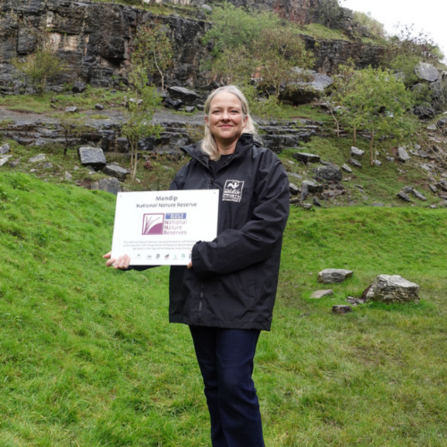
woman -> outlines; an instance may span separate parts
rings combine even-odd
[[[205,135],[202,142],[182,149],[193,158],[178,172],[171,185],[171,189],[220,189],[218,237],[211,242],[198,242],[193,246],[191,262],[187,267],[171,266],[169,321],[189,325],[205,386],[205,393],[210,414],[213,447],[260,447],[264,445],[258,400],[252,379],[253,363],[257,341],[261,330],[270,330],[278,277],[282,237],[288,215],[289,183],[281,161],[269,150],[261,147],[252,137],[256,134],[245,97],[236,86],[226,86],[212,92],[205,105]],[[130,262],[128,255],[109,260],[105,264],[115,268],[128,269]]]

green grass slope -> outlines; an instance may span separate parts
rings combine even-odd
[[[53,185],[20,173],[0,174],[0,447],[45,446],[209,446],[208,419],[201,381],[187,327],[167,324],[167,297],[168,269],[158,268],[143,273],[106,270],[101,255],[110,248],[115,196],[65,185]],[[255,375],[264,421],[267,446],[447,446],[447,409],[446,296],[447,275],[444,248],[447,242],[447,211],[409,208],[349,208],[309,211],[293,208],[286,232],[279,289],[272,332],[262,334],[256,359]],[[367,304],[355,308],[353,313],[342,316],[330,314],[333,304],[343,304],[348,295],[357,296],[380,273],[399,274],[421,285],[421,304],[396,307]],[[312,291],[323,288],[315,283],[318,270],[330,267],[354,269],[354,277],[344,284],[333,286],[334,296],[316,301],[309,298]]]

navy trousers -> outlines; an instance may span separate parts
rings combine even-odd
[[[213,447],[264,447],[261,418],[258,400],[252,378],[253,368],[253,361],[260,330],[227,329],[191,326],[190,328],[198,361],[205,385],[205,392],[211,420],[211,435]]]

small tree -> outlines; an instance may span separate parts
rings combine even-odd
[[[246,83],[242,83],[240,87],[246,98],[249,104],[250,113],[262,118],[275,117],[279,117],[282,115],[282,111],[280,103],[277,97],[273,95],[268,98],[258,98],[258,90],[254,85]]]
[[[16,69],[24,74],[28,78],[34,89],[38,94],[42,94],[44,92],[47,82],[47,80],[65,71],[66,67],[65,63],[57,57],[55,49],[52,48],[48,34],[44,32],[36,35],[38,46],[35,52],[27,57],[26,60],[22,61],[18,59],[14,59],[12,63]]]
[[[354,11],[354,22],[364,27],[372,34],[380,38],[385,39],[386,35],[385,28],[383,24],[374,18],[372,16],[370,12],[366,13],[361,12],[357,11]]]
[[[318,4],[314,12],[314,16],[321,24],[330,28],[337,22],[342,13],[340,4],[343,0],[340,1],[336,0],[319,0]]]
[[[287,85],[305,77],[304,70],[298,71],[294,68],[299,67],[303,69],[309,68],[313,65],[314,61],[313,55],[305,49],[304,43],[300,37],[298,30],[290,26],[278,28],[268,29],[264,30],[262,37],[257,41],[255,52],[255,58],[256,64],[259,68],[259,72],[260,84],[266,89],[274,89],[276,98],[280,96],[282,84]]]
[[[234,84],[243,83],[249,80],[256,66],[256,62],[245,46],[242,45],[234,49],[227,48],[217,56],[212,65],[212,74],[216,77],[222,77],[227,84]]]
[[[213,25],[206,34],[203,39],[203,43],[207,44],[211,42],[214,43],[213,54],[216,58],[222,52],[228,49],[234,49],[243,45],[250,51],[257,40],[262,34],[263,30],[270,28],[274,28],[280,25],[280,18],[274,14],[265,12],[259,12],[251,13],[241,8],[237,8],[227,1],[222,7],[214,7],[211,17]]]
[[[164,90],[164,83],[167,69],[172,65],[173,50],[172,43],[168,36],[165,28],[159,24],[152,27],[145,26],[140,29],[134,42],[134,49],[132,55],[132,63],[144,68],[150,72],[158,72],[161,78],[162,86],[162,90]]]
[[[59,117],[59,124],[63,130],[64,140],[64,156],[66,156],[68,150],[73,144],[73,140],[81,138],[83,134],[90,132],[91,128],[85,124],[85,117],[73,117],[72,115],[64,114]]]
[[[338,138],[340,135],[340,123],[342,123],[352,130],[353,134],[353,144],[356,144],[356,133],[357,125],[361,123],[361,118],[358,114],[354,104],[351,104],[349,109],[345,107],[341,109],[339,104],[343,104],[345,98],[350,92],[352,90],[356,74],[355,63],[353,59],[349,59],[346,65],[341,65],[338,67],[337,74],[334,78],[334,83],[332,87],[330,97],[328,94],[325,98],[327,106],[336,124]]]
[[[161,98],[154,86],[148,86],[146,71],[144,67],[136,65],[132,67],[129,76],[130,91],[133,96],[128,102],[124,110],[124,115],[125,121],[122,128],[123,135],[126,136],[129,144],[131,156],[130,168],[131,172],[131,179],[135,181],[138,159],[138,143],[142,138],[150,136],[158,136],[163,129],[162,126],[151,124],[152,117],[156,109],[161,103]]]
[[[405,85],[390,72],[385,70],[369,68],[364,70],[355,71],[350,79],[349,88],[344,94],[337,97],[340,104],[348,109],[343,119],[351,129],[360,127],[370,132],[370,162],[373,167],[375,158],[374,144],[378,138],[387,137],[400,141],[413,132],[414,118],[407,112],[411,106],[411,95],[405,90]]]

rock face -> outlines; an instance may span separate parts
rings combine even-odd
[[[202,86],[208,84],[209,79],[203,77],[199,68],[200,61],[209,59],[211,47],[201,44],[201,38],[211,26],[210,22],[200,19],[207,16],[201,7],[194,14],[197,19],[175,16],[158,16],[149,11],[114,3],[79,2],[63,0],[0,0],[1,15],[0,20],[0,92],[4,94],[15,94],[30,90],[30,86],[21,82],[22,78],[10,63],[15,57],[24,58],[36,49],[36,29],[49,29],[51,43],[57,49],[56,54],[68,65],[68,71],[48,81],[48,89],[62,92],[64,83],[81,81],[95,86],[112,87],[126,81],[125,77],[131,54],[132,42],[138,29],[143,26],[151,26],[156,22],[163,25],[174,44],[174,64],[167,74],[166,83],[173,85]],[[363,44],[359,41],[323,40],[302,35],[306,48],[315,51],[317,73],[315,82],[310,82],[316,91],[327,82],[323,75],[333,72],[338,65],[352,58],[360,69],[371,65],[376,66],[383,50],[380,46]],[[273,10],[292,21],[303,24],[315,22],[324,24],[330,27],[344,30],[351,36],[355,28],[351,11],[340,8],[328,23],[320,0],[231,0],[237,6],[245,6]],[[178,3],[198,6],[204,3],[200,0],[156,0],[156,3]],[[76,84],[75,91],[82,91],[82,84]],[[153,73],[155,82],[159,81],[158,73]]]
[[[324,74],[333,73],[340,63],[343,63],[351,58],[355,63],[358,68],[366,68],[370,65],[377,66],[384,51],[382,47],[375,45],[364,44],[359,41],[331,40],[316,39],[310,36],[304,35],[301,37],[304,39],[306,50],[313,50],[316,60],[316,67],[318,67],[318,71]]]
[[[37,121],[29,120],[12,121],[1,128],[4,139],[12,139],[23,145],[34,145],[39,146],[49,144],[65,144],[63,129],[55,124],[53,119],[42,119]],[[259,129],[262,133],[262,143],[264,147],[279,153],[286,147],[294,147],[300,143],[309,141],[313,135],[323,135],[323,131],[315,124],[309,124],[319,122],[303,120],[303,127],[297,128],[295,122],[259,122]],[[158,122],[164,129],[159,138],[149,137],[142,139],[139,144],[139,151],[151,151],[164,152],[169,151],[176,154],[181,154],[180,148],[193,142],[188,132],[192,128],[202,132],[203,122],[191,124],[186,121],[170,120]],[[128,144],[127,139],[121,136],[122,121],[111,119],[106,122],[93,120],[88,123],[91,130],[80,138],[74,137],[69,139],[71,145],[77,145],[101,147],[105,153],[115,151],[123,153],[128,152]]]
[[[49,36],[53,46],[57,48],[57,55],[68,64],[68,71],[54,79],[49,79],[49,86],[56,91],[61,88],[65,82],[83,81],[96,86],[110,87],[123,81],[122,77],[130,60],[130,48],[137,31],[143,25],[152,26],[156,21],[166,27],[167,32],[174,44],[174,57],[173,66],[166,79],[168,83],[174,79],[184,84],[195,85],[203,85],[207,82],[200,76],[198,67],[200,60],[208,57],[210,49],[199,42],[211,25],[207,22],[176,16],[156,16],[150,12],[119,4],[109,3],[77,2],[59,0],[0,0],[1,13],[0,20],[0,63],[2,67],[0,78],[0,92],[13,95],[15,85],[21,78],[11,64],[13,58],[26,56],[34,51],[36,46],[34,35],[37,29],[47,28],[50,32]]]
[[[340,7],[335,3],[325,2],[321,0],[230,0],[230,2],[236,6],[242,6],[248,8],[258,8],[266,10],[273,10],[281,17],[286,18],[291,21],[303,25],[311,23],[318,23],[330,28],[343,30],[352,38],[356,33],[367,37],[369,33],[366,28],[356,23],[353,16],[353,11],[349,9]],[[182,3],[191,3],[199,0],[182,0]],[[167,0],[172,2],[176,2],[177,0]]]
[[[353,272],[345,269],[325,269],[318,274],[318,282],[327,284],[334,283],[341,283],[345,280],[352,277]]]
[[[386,303],[403,303],[412,302],[416,303],[419,302],[419,298],[418,293],[419,289],[418,285],[405,279],[398,275],[380,275],[375,278],[373,283],[367,291],[365,296],[369,300],[378,301]]]

